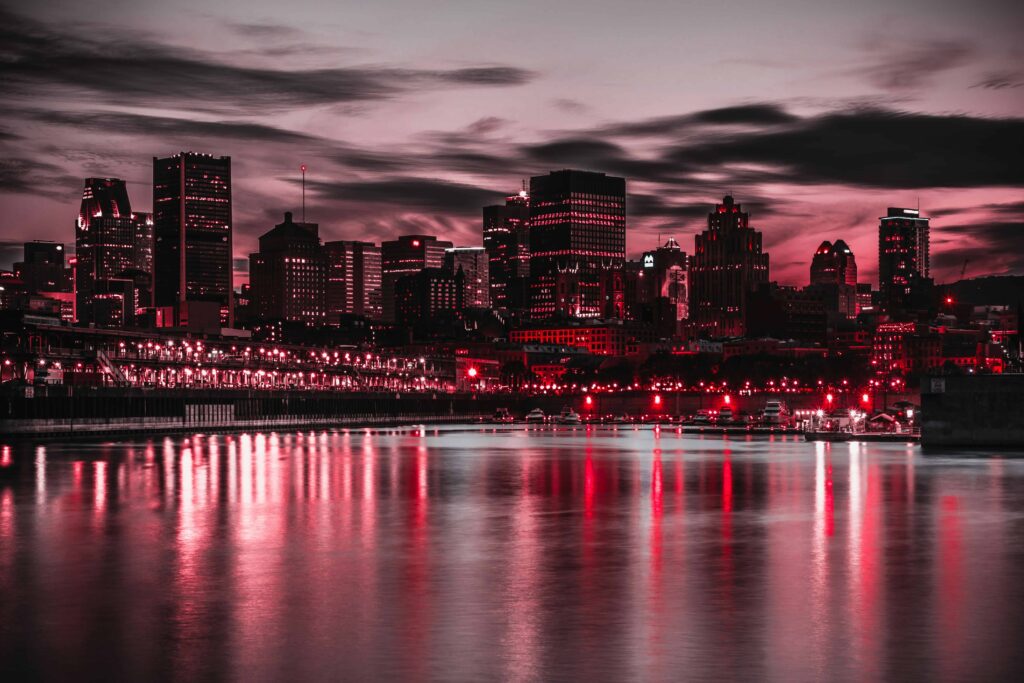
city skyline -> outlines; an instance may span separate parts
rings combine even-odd
[[[159,9],[117,7],[116,26],[70,4],[56,3],[4,17],[8,61],[2,69],[11,94],[1,141],[6,157],[0,201],[6,223],[0,267],[9,267],[28,236],[67,242],[82,177],[125,177],[135,208],[148,211],[149,159],[190,149],[235,159],[235,269],[285,210],[300,211],[300,164],[307,163],[307,219],[321,223],[324,240],[365,239],[378,243],[402,233],[432,234],[459,245],[479,245],[480,207],[501,203],[526,178],[558,168],[584,169],[627,177],[627,256],[633,259],[671,235],[684,245],[701,229],[706,207],[730,191],[751,211],[773,260],[773,278],[788,284],[806,283],[806,259],[823,240],[842,236],[858,256],[863,280],[876,280],[875,229],[887,206],[918,206],[933,219],[933,273],[938,282],[956,279],[967,257],[967,274],[1022,273],[1020,173],[1013,165],[1013,144],[1022,131],[1019,51],[1012,38],[1023,12],[1009,3],[990,2],[982,12],[946,3],[910,4],[883,21],[875,8],[822,7],[803,18],[766,16],[744,3],[733,3],[736,46],[706,37],[727,12],[650,3],[649,13],[626,24],[619,39],[632,46],[641,32],[664,42],[628,59],[572,39],[561,62],[543,39],[570,15],[553,9],[550,26],[525,21],[533,8],[463,8],[463,26],[441,21],[417,35],[414,29],[423,11],[402,4],[321,14],[300,5],[287,15],[259,5],[247,24],[214,14],[201,15],[206,28],[169,34],[160,24],[173,11],[188,29],[197,21],[185,0]],[[512,36],[496,35],[486,49],[468,33],[488,26],[535,31],[530,54],[515,50]],[[815,21],[816,32],[785,46],[807,21]],[[390,21],[394,37],[416,39],[383,41],[380,23]],[[674,43],[679,72],[664,70]],[[947,31],[952,20],[959,22],[955,40]],[[823,12],[843,22],[821,22]]]

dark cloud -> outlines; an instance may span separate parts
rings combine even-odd
[[[893,40],[889,37],[884,37],[872,43],[869,47],[876,61],[861,71],[871,83],[880,88],[894,91],[915,90],[929,85],[935,77],[941,73],[968,63],[975,53],[974,46],[961,41],[941,40],[914,42],[904,40]]]
[[[632,122],[624,122],[601,128],[599,133],[603,135],[620,136],[667,136],[690,131],[699,126],[740,126],[763,127],[791,123],[800,120],[779,105],[767,103],[750,104],[711,109],[686,114],[653,118]],[[714,135],[713,131],[707,134]]]
[[[720,169],[726,165],[756,164],[760,168],[753,174],[766,181],[806,184],[831,183],[881,188],[975,187],[1024,184],[1024,171],[1019,163],[1020,141],[1024,139],[1024,119],[988,119],[957,115],[942,116],[879,110],[862,110],[846,113],[834,113],[800,119],[794,124],[769,130],[728,135],[689,145],[681,145],[666,153],[666,159],[705,169]]]
[[[238,121],[207,121],[141,114],[103,111],[89,111],[71,112],[51,110],[36,110],[26,113],[34,121],[130,135],[159,135],[162,141],[167,141],[168,137],[187,138],[197,137],[223,139],[234,139],[257,142],[292,143],[322,141],[321,138],[261,124]]]
[[[64,169],[54,164],[33,159],[32,158],[13,157],[0,157],[0,193],[33,194],[59,199],[65,199],[74,194],[80,189],[81,180],[66,173]]]
[[[494,132],[507,125],[508,121],[500,117],[491,116],[478,119],[466,128],[466,132],[471,135],[478,136],[482,136]]]
[[[1024,72],[995,72],[987,74],[981,81],[974,84],[971,88],[981,88],[995,90],[1000,90],[1018,88],[1024,85]]]
[[[944,226],[937,230],[933,227],[933,236],[938,238],[940,244],[945,243],[955,248],[938,251],[932,255],[932,268],[940,270],[951,270],[958,274],[966,259],[968,270],[975,273],[1024,273],[1024,221],[1003,222],[982,222],[971,224]]]
[[[232,31],[244,37],[259,40],[290,40],[303,37],[304,33],[297,28],[279,24],[251,22],[232,22],[225,25]]]
[[[448,86],[508,86],[524,84],[534,76],[531,72],[510,66],[490,65],[447,70],[412,69],[383,66],[284,70],[240,66],[220,61],[216,55],[145,41],[136,36],[108,34],[96,42],[80,33],[60,32],[7,12],[0,11],[0,38],[3,80],[8,96],[36,97],[57,92],[112,96],[120,105],[184,107],[208,111],[262,112],[311,105],[380,100],[414,89],[435,89]]]
[[[462,216],[479,214],[482,206],[493,201],[495,193],[491,190],[471,185],[426,178],[410,177],[396,177],[373,180],[339,181],[307,181],[307,189],[321,199],[364,202],[447,213]]]

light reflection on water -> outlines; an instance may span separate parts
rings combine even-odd
[[[644,429],[521,430],[469,427],[191,437],[122,444],[19,445],[2,451],[15,473],[0,481],[0,673],[3,677],[140,679],[665,680],[721,678],[748,680],[947,680],[1015,678],[1024,670],[1019,641],[1024,631],[1024,460],[929,457],[906,445],[805,443],[794,439],[726,440]]]

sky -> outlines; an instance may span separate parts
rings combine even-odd
[[[673,235],[689,251],[713,204],[730,192],[747,209],[771,256],[771,278],[785,284],[806,284],[811,254],[822,240],[845,239],[857,257],[862,281],[876,281],[878,220],[889,206],[917,207],[932,220],[932,274],[940,282],[987,274],[1024,273],[1024,5],[1004,0],[724,0],[538,1],[432,0],[319,1],[235,0],[129,0],[3,2],[0,14],[0,269],[18,259],[25,239],[71,242],[84,177],[124,177],[135,211],[151,209],[152,158],[188,150],[232,157],[237,282],[260,235],[302,204],[299,165],[307,164],[306,220],[319,222],[322,238],[380,240],[411,232],[435,234],[464,246],[481,244],[481,208],[517,191],[524,179],[566,167],[627,177],[627,251],[632,257]]]

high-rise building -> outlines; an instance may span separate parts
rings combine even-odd
[[[677,323],[688,318],[689,314],[688,285],[688,257],[676,240],[670,237],[665,244],[652,251],[643,253],[643,273],[646,280],[646,286],[650,288],[652,303],[667,314],[671,320],[666,322]]]
[[[132,269],[135,239],[135,227],[125,181],[115,178],[87,178],[85,182],[76,229],[77,280],[76,285],[77,311],[78,323],[116,326],[125,323],[128,316],[134,317],[134,305],[125,305],[123,286],[115,281],[122,279],[124,271]],[[102,309],[102,315],[97,314],[97,309]]]
[[[812,258],[810,270],[810,284],[843,284],[857,287],[857,265],[853,253],[843,240],[838,240],[833,244],[826,240],[819,247]]]
[[[576,317],[599,317],[602,310],[600,288],[601,272],[621,266],[625,261],[626,222],[625,217],[625,179],[587,171],[563,170],[531,178],[530,193],[530,242],[531,314],[537,318],[548,318],[560,315]],[[558,286],[559,275],[572,275],[573,285],[564,287]]]
[[[286,212],[283,221],[259,238],[259,251],[250,255],[250,287],[252,312],[257,320],[301,322],[313,326],[323,325],[325,319],[325,289],[327,265],[318,234],[318,224],[293,222],[292,213]]]
[[[445,255],[444,267],[454,275],[461,269],[465,275],[463,300],[465,308],[490,308],[489,269],[489,257],[484,247],[455,247],[446,250]]]
[[[381,247],[371,242],[351,241],[333,241],[325,243],[324,248],[327,264],[326,307],[328,324],[338,324],[341,315],[356,315],[378,320],[382,316],[381,287]]]
[[[930,276],[929,219],[921,216],[917,209],[889,207],[886,216],[879,219],[879,288],[882,302],[890,312],[905,310],[912,299],[914,286],[923,280],[928,280]]]
[[[849,318],[855,317],[859,311],[857,292],[857,265],[852,251],[843,240],[838,240],[833,244],[826,240],[818,248],[812,258],[810,269],[810,288],[816,290],[825,302],[828,310],[840,313]]]
[[[133,212],[131,217],[135,228],[135,234],[132,260],[134,269],[152,275],[153,269],[153,246],[154,238],[152,213],[144,212]]]
[[[510,307],[509,289],[515,281],[529,278],[529,193],[524,189],[517,194],[508,196],[504,205],[486,206],[483,210],[483,244],[489,259],[489,298],[493,308],[502,309]]]
[[[383,318],[390,322],[395,322],[395,282],[405,275],[413,274],[425,268],[442,268],[445,250],[454,246],[451,242],[439,240],[435,236],[419,235],[404,235],[395,240],[383,242],[381,246],[382,280],[382,300]]]
[[[217,157],[189,152],[183,152],[171,157],[153,159],[153,215],[154,247],[153,252],[154,306],[174,308],[176,319],[183,319],[181,309],[194,303],[202,303],[219,306],[221,323],[230,326],[233,322],[231,157]]]
[[[431,321],[437,314],[458,312],[463,309],[464,273],[457,272],[453,274],[448,269],[428,267],[411,274],[406,274],[396,280],[395,287],[395,299],[396,321],[403,326],[412,326]]]
[[[32,241],[24,243],[24,260],[14,264],[14,273],[23,283],[27,292],[35,294],[42,292],[60,292],[65,290],[64,274],[65,266],[65,252],[63,243],[44,241]]]
[[[734,336],[744,334],[745,305],[748,295],[758,284],[767,282],[769,274],[769,255],[762,251],[762,234],[749,226],[749,216],[728,194],[708,216],[707,229],[695,237],[695,247],[690,269],[690,298],[689,315],[699,329],[714,336]]]

